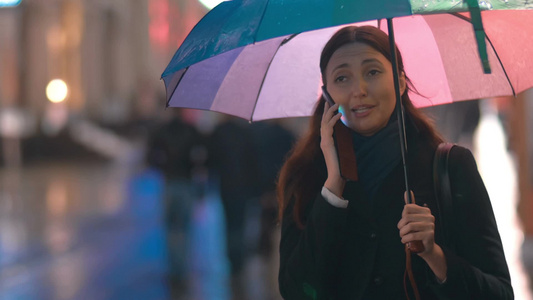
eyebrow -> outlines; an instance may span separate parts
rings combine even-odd
[[[369,58],[362,61],[361,65],[372,63],[377,63],[381,65],[384,65],[378,59],[374,58]],[[349,67],[349,65],[348,63],[344,63],[339,65],[332,70],[332,72],[336,71],[338,69],[342,68]]]

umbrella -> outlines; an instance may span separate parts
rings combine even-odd
[[[318,97],[321,79],[318,64],[321,49],[338,27],[330,27],[356,22],[360,25],[372,24],[389,32],[402,52],[406,72],[421,95],[410,94],[416,106],[427,106],[464,100],[515,94],[533,86],[533,59],[533,48],[528,38],[533,35],[533,10],[519,10],[533,7],[517,0],[484,2],[451,0],[380,0],[376,1],[346,0],[329,1],[325,0],[235,0],[220,4],[203,18],[192,31],[178,50],[162,75],[167,91],[167,106],[184,107],[216,111],[241,117],[253,121],[275,118],[309,116]],[[406,151],[403,137],[401,151]],[[493,71],[486,75],[489,64]],[[392,27],[394,17],[394,32]]]
[[[320,72],[318,66],[320,51],[329,38],[339,27],[306,32],[296,35],[282,36],[231,49],[189,66],[187,61],[195,61],[196,52],[190,50],[191,56],[183,55],[184,50],[190,47],[188,41],[195,37],[193,30],[162,75],[167,89],[168,106],[211,110],[233,115],[253,121],[275,118],[309,116],[320,92]],[[533,10],[493,10],[481,12],[488,43],[488,57],[492,67],[492,75],[485,74],[479,61],[476,42],[471,25],[467,20],[467,15],[440,14],[399,17],[394,20],[396,42],[403,56],[406,71],[420,94],[410,94],[411,98],[417,107],[430,106],[464,100],[516,94],[533,85],[532,59],[533,51],[530,40],[533,35]],[[358,24],[381,26],[386,31],[386,22],[372,21]],[[200,52],[207,47],[197,47]]]

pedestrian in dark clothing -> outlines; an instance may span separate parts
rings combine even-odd
[[[185,285],[188,275],[187,253],[189,245],[189,230],[191,222],[191,216],[194,202],[203,196],[205,182],[198,180],[196,174],[205,169],[207,148],[205,139],[201,133],[191,124],[184,122],[179,113],[154,131],[149,140],[147,150],[147,160],[148,164],[160,170],[165,178],[164,203],[164,220],[167,236],[167,246],[169,261],[169,272],[173,284],[179,287]]]
[[[292,147],[295,140],[294,134],[276,120],[253,122],[251,127],[254,141],[257,150],[258,172],[258,190],[261,208],[260,233],[258,244],[258,249],[259,253],[266,257],[270,256],[273,247],[272,234],[276,226],[278,208],[276,195],[275,191],[278,174],[282,166],[287,155]]]
[[[249,125],[246,121],[232,117],[228,117],[216,126],[209,139],[209,160],[210,169],[218,179],[221,200],[224,208],[226,224],[228,255],[233,275],[239,274],[247,258],[249,248],[246,241],[245,236],[246,211],[251,202],[257,195],[257,154]]]

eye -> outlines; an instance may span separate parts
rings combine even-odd
[[[347,80],[347,77],[343,75],[339,75],[341,76],[337,76],[335,79],[335,82],[343,82]]]
[[[380,71],[376,69],[373,69],[369,71],[368,74],[370,76],[375,76],[379,74],[380,73],[381,73]]]

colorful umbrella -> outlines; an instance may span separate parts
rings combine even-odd
[[[360,10],[353,7],[357,1],[346,1],[345,8],[332,13],[332,8],[326,9],[328,1],[309,1],[299,10],[291,6],[302,1],[268,1],[269,6],[260,11],[256,6],[267,4],[264,0],[225,2],[215,8],[200,21],[178,50],[162,76],[166,84],[168,106],[193,108],[216,111],[233,115],[253,121],[285,117],[309,116],[319,95],[320,75],[318,64],[321,49],[328,39],[339,27],[328,28],[272,38],[276,35],[339,24],[353,15],[354,20],[372,17],[392,17],[424,12],[441,12],[446,9],[460,10],[462,1],[418,1],[418,8],[409,10],[398,0],[368,1]],[[406,70],[420,94],[409,95],[418,107],[435,105],[457,101],[515,94],[533,86],[533,44],[529,41],[533,33],[533,10],[490,10],[481,12],[492,73],[485,75],[479,58],[476,40],[468,14],[438,14],[397,17],[394,21],[396,42],[403,56]],[[363,23],[381,27],[387,32],[386,22],[372,21]],[[519,4],[508,1],[506,7],[517,8]],[[381,7],[384,11],[380,15],[371,12]],[[357,14],[342,14],[348,9],[354,10]],[[501,8],[503,2],[498,1],[491,5]],[[255,20],[263,14],[264,18],[262,22]],[[277,19],[273,19],[276,15],[277,9],[281,11]],[[307,18],[302,16],[313,15],[321,17]],[[316,21],[316,26],[312,28],[312,21]]]
[[[529,39],[533,34],[533,9],[533,4],[516,0],[501,1],[451,0],[376,0],[372,1],[354,0],[235,0],[222,3],[206,15],[195,27],[178,50],[162,75],[167,91],[167,106],[184,107],[216,111],[255,121],[273,118],[307,116],[311,114],[319,94],[320,76],[318,64],[321,49],[339,25],[364,21],[387,31],[394,17],[395,34],[389,34],[395,39],[402,54],[406,71],[419,93],[410,95],[417,106],[427,106],[463,100],[515,94],[533,86],[533,44]],[[405,150],[405,141],[402,135],[402,154]],[[486,74],[489,66],[493,69],[491,74]],[[403,118],[398,119],[403,127]]]

